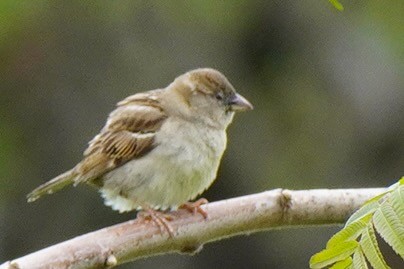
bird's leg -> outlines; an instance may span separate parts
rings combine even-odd
[[[206,211],[201,208],[201,206],[208,203],[208,200],[204,198],[201,198],[194,202],[187,202],[180,206],[179,208],[181,209],[185,209],[189,211],[194,214],[194,215],[198,213],[202,215],[204,219],[207,219],[208,215]]]
[[[173,217],[168,214],[163,213],[165,212],[158,211],[148,207],[143,207],[143,211],[138,212],[138,217],[143,219],[146,221],[151,221],[156,224],[159,228],[162,235],[166,230],[171,238],[174,236],[174,231],[169,222],[173,220]]]

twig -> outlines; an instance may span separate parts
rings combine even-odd
[[[210,203],[201,207],[208,213],[208,218],[204,219],[200,214],[194,215],[185,210],[181,210],[170,213],[174,219],[169,223],[175,232],[174,237],[169,237],[168,233],[161,233],[158,226],[151,222],[136,220],[129,221],[83,235],[38,251],[0,265],[0,269],[51,268],[111,268],[117,265],[141,258],[175,252],[193,254],[199,251],[205,243],[219,240],[237,235],[283,227],[342,224],[352,212],[358,208],[368,199],[387,190],[382,188],[370,189],[340,189],[330,190],[326,189],[294,191],[281,189],[277,189],[256,194]]]

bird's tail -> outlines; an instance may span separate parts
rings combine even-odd
[[[72,169],[68,171],[43,184],[38,187],[28,194],[27,197],[28,202],[33,202],[42,196],[46,194],[51,194],[56,192],[65,187],[74,183],[74,179],[76,178],[76,172]]]

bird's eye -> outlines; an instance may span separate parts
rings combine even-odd
[[[216,99],[220,101],[223,100],[223,94],[221,93],[217,93],[215,96]]]

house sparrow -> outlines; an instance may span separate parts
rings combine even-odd
[[[120,212],[135,210],[160,210],[175,209],[193,199],[210,186],[216,177],[220,161],[226,146],[226,129],[231,122],[236,111],[244,111],[254,108],[245,98],[238,94],[224,75],[214,69],[204,68],[190,71],[178,77],[164,89],[158,89],[132,95],[117,104],[117,108],[110,114],[104,127],[89,143],[82,160],[75,167],[33,190],[27,197],[30,203],[43,195],[53,193],[68,185],[84,183],[97,187],[105,200],[105,204]]]

